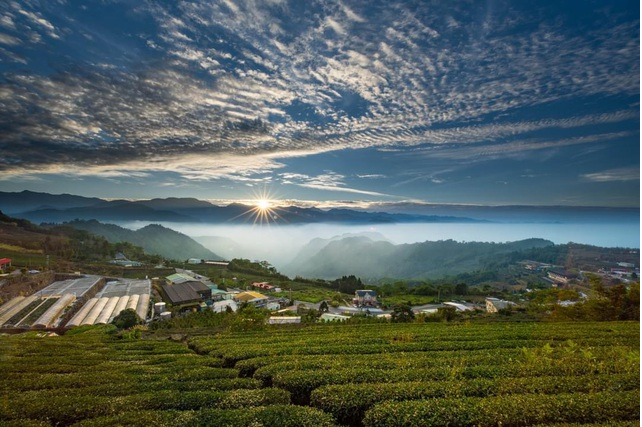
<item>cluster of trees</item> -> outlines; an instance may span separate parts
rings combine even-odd
[[[251,261],[247,259],[239,258],[235,258],[230,261],[227,267],[229,271],[242,273],[261,276],[267,276],[282,280],[289,280],[288,277],[278,272],[276,268],[266,261]]]
[[[600,283],[593,285],[593,294],[590,298],[572,305],[562,306],[558,304],[554,305],[551,314],[551,318],[557,320],[594,320],[601,321],[624,320],[634,320],[639,321],[640,317],[640,287],[639,283],[634,283],[627,287],[623,284],[617,284],[613,286],[606,287]]]

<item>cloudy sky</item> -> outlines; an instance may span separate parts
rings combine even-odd
[[[221,200],[249,199],[268,192],[272,198],[314,201],[358,201],[490,204],[639,206],[640,150],[640,6],[638,1],[598,0],[577,1],[307,0],[221,0],[185,1],[101,0],[87,1],[57,0],[0,2],[0,185],[3,191],[31,190],[113,198],[192,197]]]

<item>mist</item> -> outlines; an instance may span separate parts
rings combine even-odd
[[[633,221],[603,221],[601,222],[549,223],[435,223],[352,225],[328,224],[285,225],[217,225],[197,223],[160,223],[164,226],[188,235],[209,249],[225,259],[244,258],[255,260],[266,260],[281,271],[285,270],[307,244],[314,239],[330,239],[338,236],[363,234],[374,240],[386,240],[396,245],[400,244],[451,239],[460,242],[484,242],[505,243],[531,238],[540,238],[549,240],[556,244],[563,244],[571,242],[606,247],[640,248],[640,223]],[[151,223],[141,221],[132,223],[122,223],[119,225],[132,229],[137,229]]]

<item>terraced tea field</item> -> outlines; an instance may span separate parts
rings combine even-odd
[[[80,327],[61,337],[38,337],[36,333],[0,337],[0,366],[3,380],[0,384],[0,425],[19,426],[77,425],[82,426],[325,426],[475,426],[580,425],[639,425],[640,360],[639,323],[630,322],[605,323],[388,324],[323,325],[300,328],[270,328],[266,330],[193,337],[186,343],[151,339],[131,341],[117,339],[105,326]]]

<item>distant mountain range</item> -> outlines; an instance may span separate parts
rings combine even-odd
[[[107,200],[77,196],[66,194],[56,195],[26,191],[18,193],[0,192],[0,210],[8,214],[38,223],[60,223],[77,219],[116,222],[141,221],[210,223],[251,224],[256,220],[254,207],[236,203],[225,206],[217,206],[205,201],[192,198],[171,198],[134,201],[124,200]],[[369,223],[484,222],[476,219],[443,215],[430,215],[358,211],[347,209],[336,209],[324,210],[316,208],[304,208],[293,206],[273,208],[270,220],[282,224],[326,223],[360,224]]]
[[[104,224],[94,220],[77,220],[67,223],[77,229],[84,230],[96,235],[102,236],[111,243],[128,242],[143,248],[146,253],[160,255],[167,259],[182,260],[192,258],[218,260],[224,259],[188,236],[157,224],[151,224],[135,231],[110,224]]]
[[[420,243],[394,245],[381,236],[352,235],[336,237],[331,239],[314,239],[300,251],[299,255],[288,265],[281,269],[286,275],[332,279],[346,275],[353,274],[367,281],[371,281],[385,278],[408,279],[417,279],[434,278],[470,272],[480,269],[494,261],[497,257],[519,251],[535,248],[554,246],[553,242],[542,239],[529,239],[506,243],[467,242],[462,243],[451,240],[441,241],[428,241]]]

